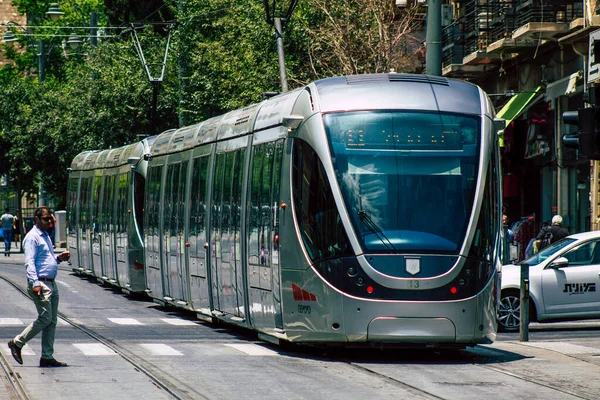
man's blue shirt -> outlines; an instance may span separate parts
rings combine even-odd
[[[54,279],[56,277],[58,264],[51,241],[47,233],[34,226],[27,234],[23,242],[23,247],[25,255],[25,264],[27,272],[27,277],[28,281],[33,283],[33,286],[40,286],[38,279],[42,277]]]

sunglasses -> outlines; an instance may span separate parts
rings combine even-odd
[[[49,221],[53,220],[53,217],[41,217],[41,220],[44,221]]]

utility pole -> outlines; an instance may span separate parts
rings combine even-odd
[[[442,76],[441,65],[441,45],[441,0],[427,0],[428,5],[427,9],[426,34],[426,75]]]
[[[39,60],[38,81],[40,82],[44,82],[45,80],[45,55],[44,40],[40,39],[38,42]]]
[[[276,0],[272,0],[272,4],[269,4],[269,0],[263,0],[265,8],[266,18],[268,23],[274,26],[277,43],[277,48],[280,76],[280,80],[282,92],[288,92],[287,76],[285,64],[283,41],[283,23],[288,22],[298,1],[299,0],[291,0],[284,17],[281,17],[277,10]]]

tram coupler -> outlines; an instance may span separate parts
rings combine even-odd
[[[521,265],[520,274],[521,272],[520,297],[520,341],[529,341],[529,332],[528,328],[529,322],[529,301],[530,297],[529,292],[529,265],[525,263]]]

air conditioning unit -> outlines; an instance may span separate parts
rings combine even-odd
[[[441,7],[441,26],[447,26],[451,25],[454,18],[453,17],[453,4],[442,4]]]

